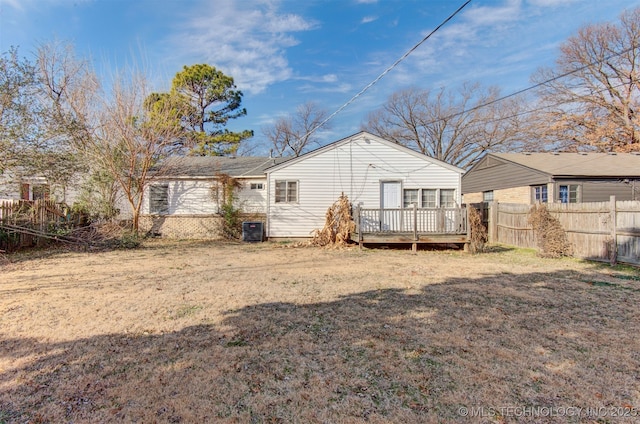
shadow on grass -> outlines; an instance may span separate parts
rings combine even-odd
[[[640,316],[637,311],[640,295],[637,290],[615,290],[612,286],[591,283],[614,277],[571,271],[551,273],[503,274],[470,280],[453,278],[418,290],[375,290],[344,296],[333,301],[308,304],[262,303],[227,312],[225,320],[217,325],[203,323],[165,334],[109,334],[65,342],[0,338],[0,363],[9,364],[0,370],[0,422],[455,422],[506,421],[567,422],[586,421],[587,417],[552,416],[519,417],[499,409],[503,407],[622,407],[640,406]],[[461,408],[485,408],[486,417],[471,419],[460,414]],[[634,280],[610,279],[612,285],[639,287]]]

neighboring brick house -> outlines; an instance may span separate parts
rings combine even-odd
[[[640,154],[634,153],[489,153],[476,163],[462,178],[463,202],[470,203],[496,201],[504,203],[519,203],[532,204],[538,202],[561,203],[578,203],[608,201],[613,194],[617,200],[640,200]]]

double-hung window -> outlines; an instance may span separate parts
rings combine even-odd
[[[415,204],[417,206],[419,206],[419,189],[405,189],[404,192],[403,206],[406,208],[410,207]]]
[[[579,185],[560,185],[558,193],[560,203],[578,203],[578,199]]]
[[[437,191],[436,189],[422,189],[422,207],[425,208],[436,208],[437,206],[437,199],[436,195]]]
[[[452,208],[456,207],[455,193],[455,189],[403,189],[403,208],[409,208],[414,204],[422,208],[438,208],[436,207]]]
[[[546,183],[545,185],[533,186],[532,189],[533,199],[535,203],[547,203],[548,201],[548,189]]]
[[[277,180],[275,183],[275,203],[298,203],[298,181],[282,180]]]
[[[453,189],[440,189],[440,207],[449,208],[453,208],[456,206],[455,197],[455,190]]]

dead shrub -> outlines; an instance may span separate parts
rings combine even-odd
[[[328,208],[326,215],[325,224],[321,230],[313,230],[313,237],[309,244],[316,246],[322,246],[343,247],[349,244],[350,235],[355,229],[355,224],[351,215],[351,204],[346,195],[342,193],[338,200],[332,206]]]
[[[488,240],[488,235],[486,227],[482,224],[482,216],[479,210],[472,206],[468,206],[468,212],[469,244],[470,253],[480,253],[484,251],[484,247]]]
[[[573,251],[571,243],[568,240],[566,233],[563,228],[558,219],[552,216],[544,204],[536,204],[529,210],[528,222],[533,228],[538,247],[538,255],[545,257],[550,257],[555,258],[565,256],[571,256]]]

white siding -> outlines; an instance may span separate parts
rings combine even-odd
[[[216,186],[215,180],[211,179],[201,180],[187,179],[179,180],[159,180],[149,184],[168,184],[168,215],[204,215],[219,213],[218,203],[214,197],[212,187]],[[242,186],[238,192],[237,206],[241,208],[243,212],[264,212],[266,207],[266,178],[260,179],[242,179]],[[149,215],[149,190],[147,186],[142,207],[142,215]],[[251,190],[251,183],[263,183],[263,190]]]
[[[238,196],[237,205],[243,212],[250,213],[265,213],[266,209],[267,183],[266,178],[257,178],[253,179],[243,179],[241,188],[237,194]],[[251,184],[261,184],[263,188],[257,188],[251,189]]]
[[[269,173],[268,237],[309,237],[314,229],[323,228],[327,209],[337,200],[341,193],[346,194],[353,205],[361,204],[365,208],[380,208],[380,186],[382,181],[401,181],[402,189],[411,188],[447,188],[456,190],[455,195],[457,202],[461,203],[460,185],[461,181],[461,173],[427,157],[411,153],[404,149],[388,143],[381,142],[376,138],[361,134],[344,143],[337,143],[334,147],[304,156],[288,165],[276,169]],[[275,203],[275,184],[276,180],[287,180],[298,181],[299,201],[295,204]]]
[[[218,211],[217,204],[214,200],[211,189],[214,181],[208,180],[170,180],[166,181],[155,181],[149,185],[159,184],[168,184],[168,215],[174,215],[211,214]],[[142,207],[142,214],[149,214],[149,209],[150,199],[148,187],[147,188]]]
[[[33,187],[39,185],[49,185],[49,195],[51,200],[71,205],[78,200],[80,192],[80,188],[82,181],[82,176],[78,174],[73,178],[71,183],[64,187],[60,185],[50,185],[45,177],[27,176],[22,176],[18,173],[14,174],[8,172],[0,176],[0,199],[10,199],[19,200],[21,196],[20,188],[22,183],[27,183],[30,187],[30,200],[33,196]]]

